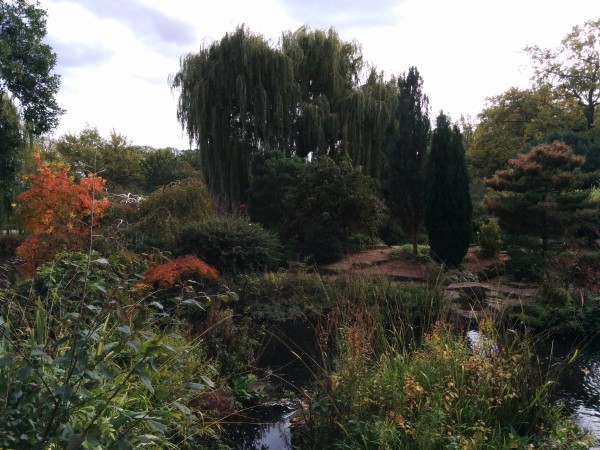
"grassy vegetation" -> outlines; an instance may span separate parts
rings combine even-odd
[[[327,332],[332,343],[330,365],[323,370],[305,410],[306,423],[300,430],[300,448],[426,449],[527,448],[586,448],[590,441],[566,418],[560,406],[552,404],[550,397],[553,377],[539,366],[532,352],[532,341],[510,330],[500,333],[492,322],[480,323],[480,331],[485,338],[472,348],[460,333],[452,330],[444,320],[444,309],[433,292],[416,289],[400,290],[397,297],[388,296],[386,290],[367,281],[353,280],[348,288],[348,302],[339,304],[332,312]],[[409,303],[427,304],[430,315],[407,315],[405,307],[399,300]]]

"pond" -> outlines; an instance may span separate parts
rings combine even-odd
[[[579,346],[578,347],[578,354],[574,361],[565,368],[561,375],[557,392],[557,398],[565,404],[572,415],[577,424],[597,438],[600,446],[600,336]],[[565,338],[553,340],[553,351],[555,355],[560,356],[567,355],[573,348],[574,344],[572,340]]]

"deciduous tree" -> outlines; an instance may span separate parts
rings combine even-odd
[[[488,104],[478,116],[478,123],[475,129],[472,141],[467,148],[467,158],[473,174],[482,178],[490,177],[498,170],[505,167],[508,160],[516,156],[523,148],[548,134],[560,131],[585,129],[585,119],[575,102],[560,95],[557,90],[547,84],[533,89],[523,89],[512,88],[497,96],[488,98]]]
[[[205,179],[213,192],[233,202],[243,200],[249,184],[251,158],[253,154],[274,150],[301,157],[335,156],[345,151],[356,164],[363,165],[370,175],[380,175],[382,163],[382,144],[387,126],[393,114],[397,93],[395,86],[373,71],[366,84],[361,85],[363,62],[359,43],[342,40],[334,30],[313,30],[303,27],[294,32],[283,33],[280,47],[271,46],[262,36],[253,34],[242,28],[194,54],[189,54],[182,59],[180,69],[171,79],[172,88],[179,91],[178,118],[191,141],[197,144]]]
[[[25,258],[24,272],[31,276],[41,263],[51,260],[54,255],[63,250],[80,250],[85,249],[90,237],[90,227],[96,225],[108,206],[108,199],[102,197],[102,192],[105,182],[102,178],[92,175],[82,177],[77,184],[69,174],[69,166],[64,164],[52,167],[37,157],[37,172],[25,176],[30,187],[19,195],[18,215],[23,228],[28,236],[21,246],[17,248],[17,254]]]
[[[535,71],[534,80],[539,84],[550,84],[559,90],[564,96],[575,99],[582,109],[586,120],[588,129],[594,126],[596,108],[600,103],[600,19],[587,21],[581,26],[577,25],[564,37],[556,50],[544,49],[537,46],[529,46],[524,49],[531,55]]]
[[[3,0],[0,4],[0,98],[7,94],[15,98],[22,109],[23,119],[27,126],[27,131],[35,136],[45,133],[56,127],[63,110],[58,107],[55,97],[60,86],[60,76],[52,73],[56,62],[56,56],[49,45],[42,42],[46,34],[46,12],[40,7],[39,2],[30,3],[25,0]]]

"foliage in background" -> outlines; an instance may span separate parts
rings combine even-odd
[[[362,164],[371,176],[380,174],[383,158],[382,145],[386,129],[392,117],[398,93],[393,81],[387,81],[373,69],[365,84],[360,84],[364,63],[359,43],[343,41],[335,30],[311,30],[304,26],[294,32],[283,33],[280,48],[274,48],[263,36],[252,33],[240,26],[234,33],[228,33],[220,40],[182,58],[180,69],[171,79],[171,87],[179,92],[178,118],[189,138],[200,148],[203,174],[212,192],[230,202],[242,202],[249,183],[251,156],[267,149],[277,150],[303,158],[333,156],[345,153],[357,164]]]
[[[256,155],[253,160],[252,176],[247,194],[248,213],[250,218],[270,229],[282,230],[287,219],[286,213],[285,196],[287,191],[295,189],[301,176],[308,168],[308,164],[298,157],[286,157],[283,152],[271,152],[266,154]]]
[[[597,49],[600,42],[600,20],[588,20],[582,26],[576,25],[562,40],[558,48],[554,50],[540,48],[539,46],[529,46],[524,49],[531,57],[535,73],[534,80],[537,84],[548,84],[567,99],[572,99],[577,103],[586,119],[587,130],[595,125],[596,109],[600,103],[600,54]]]
[[[125,136],[112,131],[108,139],[102,137],[96,128],[86,128],[77,134],[66,133],[54,144],[53,149],[58,155],[60,159],[69,163],[78,176],[82,176],[90,171],[100,172],[107,181],[107,186],[112,193],[119,193],[131,191],[139,193],[143,180],[140,164],[143,158],[143,154],[140,148],[132,144]]]
[[[166,186],[175,181],[186,177],[186,171],[189,178],[193,171],[190,165],[179,159],[173,148],[164,148],[150,151],[145,154],[140,164],[140,170],[143,176],[144,181],[144,185],[146,192],[152,192],[162,186]]]
[[[30,187],[19,195],[18,215],[23,228],[28,236],[17,250],[18,255],[25,258],[24,273],[32,276],[40,263],[50,260],[61,250],[77,250],[85,248],[89,238],[90,226],[97,224],[109,204],[108,199],[101,197],[105,182],[102,178],[92,175],[82,177],[77,184],[69,174],[69,166],[52,167],[37,158],[37,171],[25,177]]]
[[[307,169],[302,172],[297,184],[285,192],[284,203],[286,220],[283,224],[283,236],[296,238],[300,243],[305,240],[309,228],[319,226],[329,228],[329,234],[335,236],[343,243],[352,233],[361,233],[367,235],[376,235],[382,206],[376,194],[372,180],[362,172],[361,167],[354,167],[348,157],[342,155],[337,161],[327,157],[318,158],[308,164]]]
[[[479,122],[474,132],[473,141],[466,149],[467,160],[472,174],[480,178],[490,177],[498,170],[504,169],[508,160],[515,157],[527,146],[558,130],[585,130],[585,120],[576,101],[565,99],[547,84],[526,90],[512,88],[501,94],[487,99],[488,104],[478,115]]]
[[[461,133],[456,125],[451,126],[448,118],[443,113],[438,116],[436,128],[433,133],[431,147],[426,169],[424,192],[424,216],[432,257],[438,261],[451,268],[459,266],[467,253],[472,235],[472,204],[470,195],[469,180],[465,159]]]
[[[223,217],[207,220],[201,223],[188,224],[180,230],[177,236],[176,246],[178,254],[195,254],[223,273],[234,274],[250,271],[275,270],[282,262],[283,254],[283,249],[276,235],[272,232],[265,230],[261,225],[250,222],[246,217]]]
[[[172,250],[177,236],[185,225],[201,222],[213,216],[212,208],[208,191],[206,186],[200,179],[189,179],[176,182],[153,192],[140,202],[136,221],[129,229],[128,234],[133,242],[134,248],[143,250],[154,247],[164,250]]]
[[[16,197],[16,193],[18,185],[17,180],[17,175],[23,163],[23,153],[25,146],[25,141],[21,124],[18,110],[4,93],[0,97],[0,226],[9,229],[9,221],[12,215],[13,209],[12,205]]]
[[[6,94],[18,100],[27,131],[36,137],[50,131],[56,127],[61,116],[64,111],[57,106],[56,97],[60,86],[60,76],[53,73],[57,58],[51,47],[43,42],[46,35],[46,13],[37,2],[32,4],[24,0],[9,0],[0,2],[0,98],[3,103]]]

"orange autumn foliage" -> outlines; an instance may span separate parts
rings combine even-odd
[[[174,259],[148,268],[143,274],[142,284],[153,285],[163,288],[169,288],[182,282],[183,277],[196,276],[200,276],[201,279],[206,280],[215,281],[219,279],[219,272],[194,255],[186,255]]]
[[[59,252],[65,250],[80,250],[85,248],[89,238],[90,226],[96,226],[109,204],[108,198],[101,198],[106,181],[100,177],[92,175],[82,178],[77,184],[69,173],[69,166],[65,164],[49,165],[36,156],[37,171],[24,177],[29,184],[29,188],[18,196],[19,205],[17,211],[25,232],[30,235],[17,249],[17,254],[25,259],[22,269],[25,274],[32,276],[39,265],[50,260]]]

